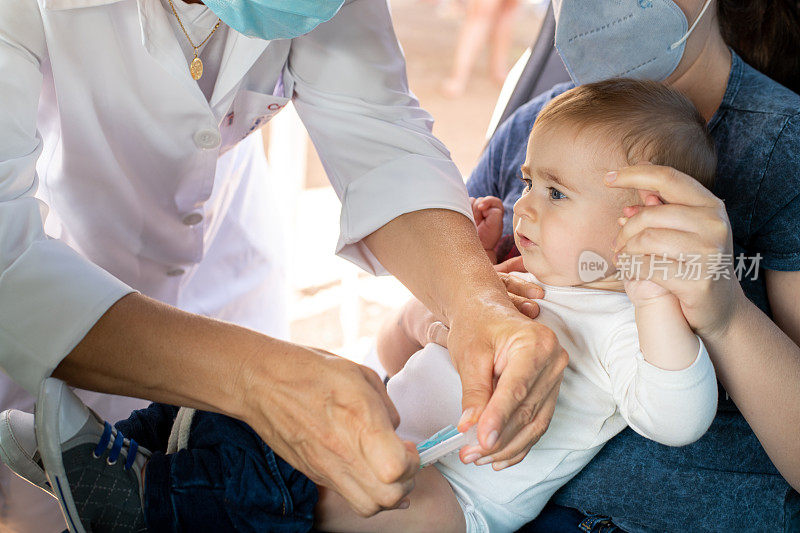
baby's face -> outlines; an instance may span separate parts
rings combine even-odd
[[[545,128],[537,128],[529,141],[526,161],[521,170],[527,187],[514,207],[514,228],[516,244],[522,255],[525,268],[544,283],[559,286],[585,285],[579,274],[579,259],[584,251],[593,252],[603,258],[610,267],[609,276],[613,271],[613,241],[619,231],[618,219],[624,206],[638,204],[638,196],[634,191],[615,189],[605,186],[603,179],[607,172],[628,166],[620,150],[608,148],[612,146],[589,128],[576,136],[575,129],[561,124]]]

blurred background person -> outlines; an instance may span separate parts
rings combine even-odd
[[[519,0],[468,0],[466,8],[466,17],[460,29],[451,74],[442,84],[442,92],[446,97],[455,98],[461,96],[465,91],[478,54],[485,46],[488,40],[490,44],[489,57],[489,70],[491,79],[499,85],[503,83],[507,74],[507,62],[512,41],[514,17],[519,5]]]

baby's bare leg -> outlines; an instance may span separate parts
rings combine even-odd
[[[320,486],[320,499],[315,509],[316,522],[315,528],[328,532],[390,532],[429,531],[463,533],[466,526],[462,510],[449,484],[436,468],[432,466],[422,470],[415,478],[415,489],[409,494],[410,506],[404,510],[391,510],[382,512],[370,518],[365,518],[356,514],[338,493]]]

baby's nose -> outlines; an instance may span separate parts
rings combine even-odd
[[[531,200],[530,202],[527,198],[523,197],[518,200],[514,205],[513,211],[515,216],[519,217],[523,217],[531,221],[536,222],[538,218],[536,209]]]

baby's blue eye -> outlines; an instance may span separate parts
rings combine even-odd
[[[529,178],[524,176],[524,175],[519,178],[524,182],[525,186],[523,193],[529,191],[532,187],[532,180]]]
[[[549,188],[550,194],[549,192],[550,199],[555,200],[559,200],[566,199],[567,197],[557,189],[553,187],[549,187],[548,190]]]

